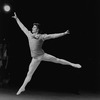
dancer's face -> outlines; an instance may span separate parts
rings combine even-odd
[[[33,33],[37,34],[38,32],[38,28],[35,24],[32,28],[32,33],[35,34]]]

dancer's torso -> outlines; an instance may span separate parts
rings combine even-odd
[[[35,35],[30,38],[29,39],[29,43],[31,54],[32,57],[36,57],[44,54],[44,52],[42,48],[43,42],[44,42],[43,39],[42,39],[40,34],[36,35],[35,37]]]

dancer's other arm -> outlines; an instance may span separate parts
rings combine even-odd
[[[67,34],[69,34],[69,30],[66,31],[62,33],[48,34],[50,35],[44,34],[43,39],[44,37],[44,40],[56,38],[63,36]]]
[[[27,36],[29,37],[30,36],[30,32],[28,30],[22,23],[17,16],[15,12],[14,11],[14,16],[11,17],[14,18],[21,29],[26,35]]]

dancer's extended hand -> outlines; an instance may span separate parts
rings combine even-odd
[[[70,34],[69,31],[70,30],[68,30],[63,33],[65,34]]]
[[[14,16],[12,16],[12,18],[17,19],[16,11],[15,13],[14,11]]]

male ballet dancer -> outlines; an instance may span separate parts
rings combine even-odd
[[[79,64],[75,64],[65,60],[57,58],[51,55],[44,52],[42,48],[42,45],[44,41],[48,39],[57,38],[64,35],[69,34],[69,31],[68,30],[65,32],[57,34],[47,34],[49,35],[45,34],[38,34],[39,30],[38,27],[38,23],[34,23],[32,28],[32,32],[27,29],[21,22],[18,18],[15,12],[14,15],[15,16],[11,16],[15,19],[16,19],[17,24],[18,24],[21,29],[26,35],[29,41],[30,50],[31,54],[32,60],[29,66],[29,70],[23,84],[17,93],[18,96],[22,91],[25,91],[25,88],[28,83],[31,79],[33,74],[40,63],[42,61],[48,61],[61,64],[65,65],[69,65],[76,68],[81,68],[81,65]]]

